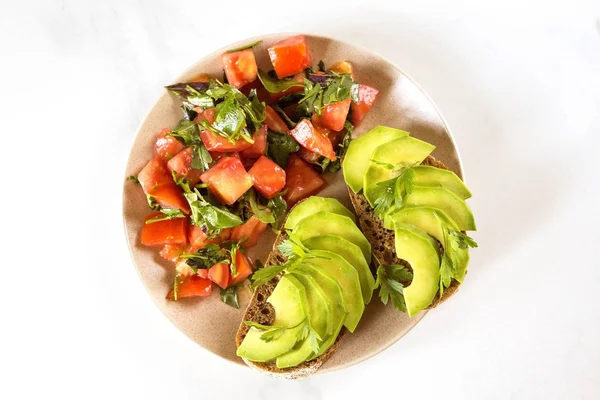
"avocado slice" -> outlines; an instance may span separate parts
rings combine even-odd
[[[364,301],[362,296],[358,274],[355,268],[351,265],[342,257],[329,251],[321,250],[313,250],[312,253],[315,257],[306,259],[304,263],[321,269],[337,281],[341,288],[347,312],[344,325],[350,332],[354,332],[361,318],[365,308]]]
[[[369,304],[371,300],[375,284],[375,280],[365,259],[359,247],[345,239],[339,236],[327,234],[327,235],[314,236],[302,243],[310,250],[328,250],[341,256],[347,261],[357,270],[361,286],[361,290],[365,304]]]
[[[364,194],[370,205],[374,206],[378,184],[396,177],[400,172],[399,168],[418,164],[424,160],[436,147],[428,143],[408,136],[393,140],[377,147],[371,157],[363,179]],[[395,168],[389,168],[387,164]]]
[[[429,206],[441,209],[453,220],[461,231],[476,231],[476,226],[475,221],[471,210],[465,201],[449,190],[443,187],[414,187],[410,193],[403,198],[403,206]]]
[[[378,126],[363,135],[351,141],[342,164],[344,179],[353,192],[358,193],[363,187],[363,179],[372,155],[377,147],[392,140],[408,136],[408,132],[384,126]]]
[[[333,327],[333,307],[323,290],[318,284],[311,274],[307,274],[292,272],[292,275],[298,279],[305,287],[309,306],[308,317],[312,327],[321,338],[323,340],[327,339],[332,333]],[[280,356],[276,360],[276,364],[278,368],[286,368],[295,366],[303,362],[313,354],[313,349],[309,339],[305,339],[296,345],[292,350]]]
[[[417,186],[441,186],[451,191],[461,198],[466,199],[470,198],[472,194],[462,180],[452,171],[424,165],[414,166],[413,170],[415,174],[414,183]]]
[[[438,252],[438,246],[434,239],[429,236],[425,231],[412,225],[400,223],[395,223],[395,248],[397,256],[410,264],[413,270],[413,279],[410,285],[403,290],[406,305],[409,316],[413,316],[430,305],[438,291],[440,275],[439,269],[440,265],[440,258]]]
[[[293,232],[300,241],[304,242],[312,237],[330,234],[339,236],[358,246],[361,250],[368,265],[371,261],[371,245],[357,226],[349,217],[324,211],[321,211],[304,219],[294,228]]]
[[[269,361],[289,351],[298,341],[299,330],[303,329],[302,322],[307,318],[307,314],[309,307],[305,288],[295,277],[288,274],[282,277],[270,297],[266,300],[273,306],[275,313],[274,327],[288,327],[281,336],[269,342],[262,340],[261,336],[266,332],[252,327],[248,332],[237,351],[237,355],[250,361],[263,362]]]
[[[293,229],[301,220],[318,212],[325,211],[349,217],[355,222],[355,215],[340,203],[337,199],[312,196],[303,201],[294,207],[287,217],[285,225],[285,229]]]

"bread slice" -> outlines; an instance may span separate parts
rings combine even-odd
[[[373,209],[362,194],[356,194],[348,187],[350,198],[358,218],[359,225],[367,239],[372,245],[373,263],[370,265],[374,273],[380,263],[388,265],[395,264],[401,264],[410,269],[410,265],[406,262],[398,258],[395,253],[394,232],[384,228],[384,224],[382,220],[376,216]],[[454,279],[448,288],[444,289],[443,296],[436,296],[428,309],[432,309],[446,300],[456,292],[460,283]],[[427,165],[443,169],[449,169],[446,165],[429,155],[422,163],[422,165]]]
[[[274,290],[279,280],[282,275],[279,275],[260,287],[256,288],[245,312],[239,329],[236,336],[236,345],[239,347],[250,328],[243,322],[248,320],[267,325],[272,325],[275,316],[274,310],[270,304],[266,301]],[[299,366],[281,369],[276,367],[275,361],[264,363],[255,362],[243,359],[245,363],[252,368],[271,376],[287,379],[293,379],[305,377],[315,372],[331,355],[338,346],[342,337],[345,333],[346,329],[342,328],[337,339],[327,352],[312,360],[301,364]],[[279,265],[284,264],[288,259],[276,248],[280,243],[287,239],[287,234],[283,231],[277,237],[273,246],[273,250],[269,255],[264,266]]]

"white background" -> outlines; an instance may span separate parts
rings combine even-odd
[[[0,101],[2,137],[0,164],[2,171],[0,233],[3,252],[0,297],[0,398],[123,399],[282,399],[379,398],[534,399],[600,399],[600,211],[600,182],[597,156],[600,143],[600,3],[589,1],[541,2],[503,1],[402,2],[352,1],[289,2],[179,1],[2,1],[0,7]],[[159,313],[140,283],[126,249],[121,219],[122,175],[135,130],[166,84],[197,59],[229,43],[251,36],[278,31],[301,31],[328,35],[361,44],[389,58],[417,80],[440,107],[454,134],[462,156],[480,230],[474,235],[481,247],[473,251],[469,277],[457,296],[430,314],[402,340],[374,358],[349,369],[296,382],[275,381],[225,361],[193,344]]]

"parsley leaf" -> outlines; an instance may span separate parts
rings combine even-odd
[[[393,206],[400,208],[405,197],[411,193],[414,187],[415,174],[412,166],[404,168],[398,176],[389,180],[384,181],[377,184],[374,196],[376,199],[374,205],[374,210],[377,216],[381,217]],[[392,169],[397,168],[390,164],[384,164],[387,165],[391,165]]]
[[[234,308],[239,309],[238,292],[238,286],[231,286],[225,289],[220,288],[220,300],[224,303]]]
[[[332,72],[332,76],[327,78],[324,84],[319,83],[315,83],[308,79],[304,80],[304,97],[299,100],[299,104],[303,104],[308,114],[315,113],[320,116],[322,108],[330,104],[340,102],[352,97],[352,92],[355,92],[355,97],[357,97],[358,91],[358,84],[353,81],[350,74],[339,74]]]
[[[268,282],[284,271],[287,266],[286,263],[282,265],[273,265],[264,267],[257,270],[251,275],[250,279],[251,283],[250,287],[253,289],[262,285]]]
[[[379,289],[379,295],[383,304],[387,305],[388,302],[391,298],[392,305],[401,312],[406,312],[406,305],[404,299],[403,292],[404,284],[400,282],[412,279],[412,274],[401,265],[392,265],[388,266],[381,264],[377,271],[377,278],[374,286]]]
[[[262,40],[257,40],[257,41],[249,43],[249,44],[236,48],[229,50],[226,51],[226,53],[229,53],[236,52],[252,48],[256,46],[262,42]]]
[[[287,209],[287,204],[283,198],[281,194],[279,194],[268,201],[267,206],[270,209],[274,219],[274,221],[270,224],[274,232],[278,233],[281,229]]]
[[[291,135],[277,133],[269,130],[267,137],[268,146],[267,153],[268,157],[285,170],[290,154],[296,152],[301,148]]]
[[[230,264],[230,255],[217,244],[209,244],[194,252],[196,253],[184,254],[180,255],[180,258],[186,260],[187,265],[191,267],[196,273],[198,269],[208,269],[218,263],[223,263]]]
[[[174,219],[180,218],[184,218],[187,216],[179,209],[169,209],[161,208],[160,210],[163,215],[159,215],[146,221],[145,220],[145,224],[151,224],[156,222]]]
[[[444,236],[444,253],[442,257],[440,268],[440,296],[442,296],[445,288],[449,287],[453,278],[461,281],[464,274],[464,270],[460,270],[464,264],[459,255],[469,248],[479,247],[473,239],[459,231],[454,230],[442,224],[441,218],[437,217],[442,225]]]
[[[125,179],[128,180],[133,181],[134,183],[139,185],[140,183],[140,182],[136,176],[132,175],[130,176],[129,176]]]
[[[270,77],[269,75],[261,70],[258,70],[258,76],[261,82],[266,90],[271,93],[279,93],[289,89],[293,87],[302,87],[303,83],[297,81],[292,78],[282,79],[278,79]]]

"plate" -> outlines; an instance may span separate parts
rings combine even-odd
[[[396,66],[384,58],[362,47],[331,38],[306,34],[314,65],[322,58],[327,66],[341,60],[348,60],[354,65],[354,80],[377,88],[380,92],[375,105],[355,131],[356,137],[380,124],[409,131],[412,136],[434,144],[436,148],[433,155],[462,177],[461,163],[453,139],[443,118],[432,101],[417,84]],[[218,289],[209,298],[187,299],[176,302],[166,300],[165,296],[174,279],[174,267],[158,255],[158,249],[141,246],[139,234],[144,216],[149,212],[141,187],[125,181],[123,192],[123,215],[126,235],[134,264],[145,287],[154,302],[173,324],[192,340],[211,352],[241,365],[245,365],[236,355],[235,335],[250,297],[249,289],[240,290],[239,297],[241,309],[237,310],[220,302]],[[340,346],[317,373],[323,373],[351,366],[382,351],[400,339],[424,317],[424,312],[412,318],[395,310],[391,305],[384,306],[374,297],[354,334],[346,334]],[[138,129],[128,161],[125,176],[136,175],[154,154],[153,144],[160,129],[174,127],[181,117],[180,101],[165,90]],[[226,50],[259,40],[263,41],[254,48],[259,68],[267,70],[271,68],[266,49],[274,43],[296,34],[286,33],[256,37],[232,44],[205,57],[167,84],[188,81],[200,73],[206,73],[215,77],[223,76],[219,56]],[[337,198],[350,209],[352,209],[341,171],[328,177],[329,185],[318,195]],[[270,232],[262,237],[258,245],[248,253],[252,259],[259,258],[264,261],[271,248],[275,236]]]

